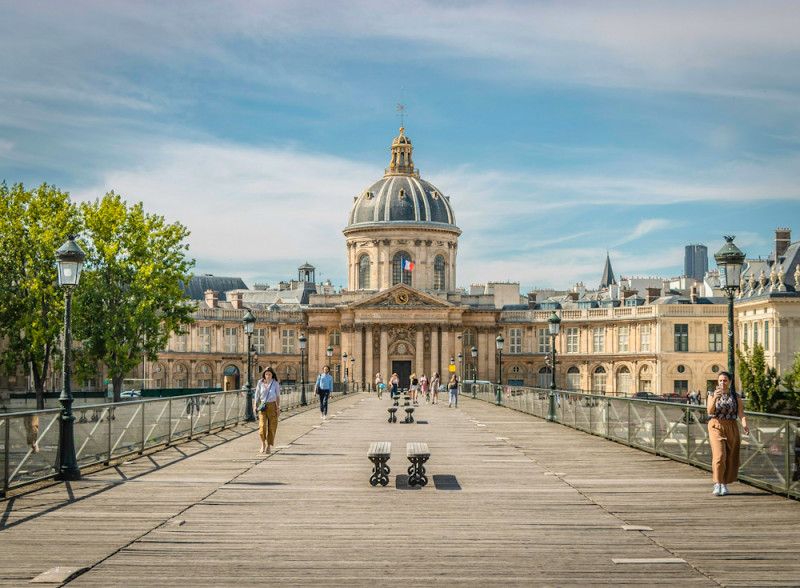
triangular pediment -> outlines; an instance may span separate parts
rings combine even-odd
[[[409,308],[438,308],[443,309],[456,307],[456,305],[403,284],[399,284],[388,289],[369,296],[349,305],[348,308],[352,309],[375,308],[394,308],[398,309]]]

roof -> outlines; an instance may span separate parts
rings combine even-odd
[[[237,277],[227,277],[215,276],[208,274],[197,275],[192,277],[188,285],[182,284],[184,288],[184,293],[189,299],[196,300],[205,300],[205,290],[210,290],[218,292],[220,301],[226,301],[225,292],[233,290],[247,290],[248,288],[241,278]]]
[[[600,288],[606,288],[612,284],[615,284],[616,282],[613,271],[611,267],[610,258],[608,252],[600,284]]]

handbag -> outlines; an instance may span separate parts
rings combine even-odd
[[[257,410],[258,412],[262,412],[266,410],[267,407],[267,403],[265,401],[261,401],[257,406]]]

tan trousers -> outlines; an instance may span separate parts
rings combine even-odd
[[[274,442],[278,424],[277,402],[268,402],[266,410],[259,412],[259,431],[262,442],[266,440],[268,445],[270,446],[274,445]]]
[[[729,484],[735,482],[738,478],[740,451],[740,436],[738,422],[734,420],[711,418],[708,424],[709,440],[712,451],[712,470],[714,483]]]

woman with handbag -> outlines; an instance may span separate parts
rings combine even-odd
[[[277,376],[272,367],[267,367],[262,374],[262,378],[258,381],[254,398],[255,409],[259,419],[259,430],[261,441],[261,454],[270,454],[275,439],[280,411],[280,387]]]
[[[319,397],[320,404],[321,420],[325,420],[327,416],[328,406],[328,402],[333,386],[333,379],[329,372],[329,366],[324,366],[322,373],[318,375],[315,385],[314,391]]]
[[[434,372],[430,383],[431,397],[431,404],[438,404],[438,396],[440,385],[440,377],[438,372]]]
[[[730,389],[732,376],[727,372],[720,372],[718,379],[718,385],[713,394],[708,394],[707,405],[709,442],[712,452],[712,469],[714,485],[712,494],[716,496],[729,495],[727,484],[735,482],[738,478],[739,461],[741,440],[737,418],[741,420],[745,434],[749,434],[749,430],[741,396]]]
[[[457,375],[454,372],[448,384],[449,394],[449,399],[448,408],[454,405],[457,409],[458,402],[459,388],[459,380]]]

